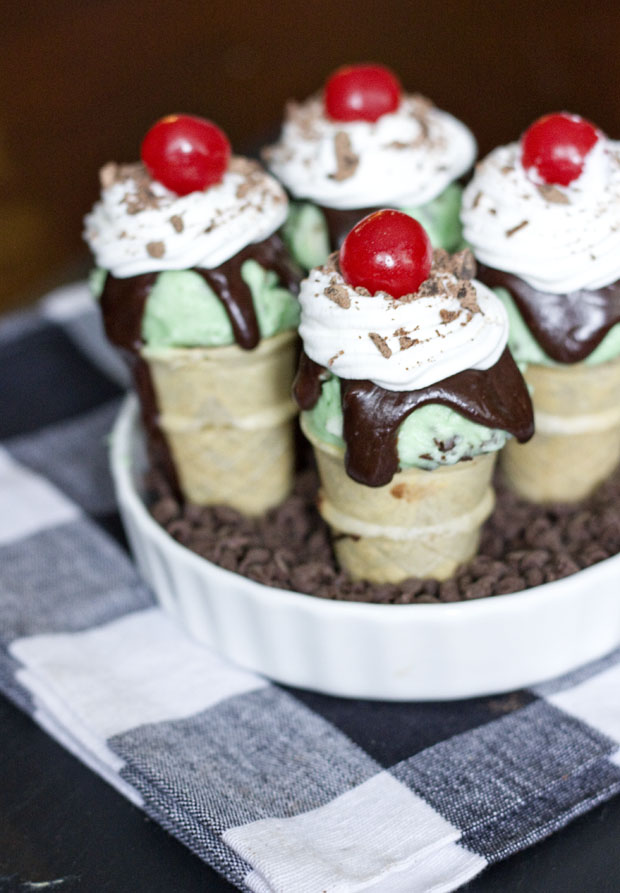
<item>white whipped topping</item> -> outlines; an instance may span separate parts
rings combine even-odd
[[[307,198],[318,204],[337,209],[381,206],[414,207],[434,199],[454,180],[470,168],[476,156],[476,142],[468,128],[451,115],[436,108],[422,97],[404,95],[397,111],[383,115],[375,122],[336,122],[326,117],[321,99],[314,97],[300,105],[292,104],[279,142],[265,152],[268,165],[295,198]],[[354,161],[346,171],[338,161],[336,138],[338,134],[346,135]]]
[[[115,168],[121,174],[115,177],[108,166],[101,173],[109,172],[100,200],[86,217],[84,236],[92,251],[97,265],[122,278],[155,271],[190,269],[194,267],[214,268],[231,258],[248,245],[262,241],[274,233],[286,219],[288,202],[281,185],[256,164],[239,158],[233,158],[221,182],[201,191],[179,196],[148,176],[139,164]]]
[[[567,187],[538,185],[525,171],[520,160],[520,145],[515,143],[496,149],[480,163],[463,196],[462,218],[465,238],[480,261],[489,266],[519,276],[534,288],[543,292],[566,293],[583,288],[596,289],[620,279],[620,144],[601,137],[587,155],[582,174]]]
[[[454,284],[459,282],[453,274],[445,273],[437,274],[441,287],[438,295],[407,300],[392,298],[382,293],[373,296],[363,295],[345,283],[341,274],[324,267],[313,269],[302,283],[299,298],[301,306],[300,332],[306,355],[343,379],[367,379],[390,391],[407,391],[425,387],[468,369],[488,369],[498,361],[506,346],[508,335],[508,319],[503,305],[491,290],[475,280],[471,280],[479,310],[471,313],[454,294]]]

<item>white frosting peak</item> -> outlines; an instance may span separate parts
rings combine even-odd
[[[454,117],[436,108],[421,96],[405,95],[396,111],[383,115],[375,122],[360,121],[344,122],[334,121],[325,116],[322,99],[314,97],[301,104],[290,104],[280,141],[265,151],[267,164],[295,198],[306,198],[318,204],[337,209],[345,209],[380,206],[414,207],[432,200],[472,165],[476,154],[476,143],[470,131]]]
[[[397,300],[383,293],[371,296],[346,284],[341,274],[328,265],[312,270],[300,289],[301,319],[300,332],[306,355],[343,379],[367,379],[388,390],[407,391],[428,386],[466,369],[488,369],[498,361],[506,346],[508,334],[508,319],[503,305],[491,290],[475,280],[462,281],[449,272],[433,273],[432,278],[436,293],[425,295],[424,283],[417,295]]]
[[[580,289],[596,289],[620,279],[620,143],[609,141],[601,136],[586,157],[582,174],[566,187],[540,184],[522,167],[520,144],[514,143],[496,149],[480,163],[463,196],[462,218],[465,238],[480,261],[489,266],[519,276],[537,290],[554,293],[566,293]]]
[[[286,218],[288,203],[283,188],[255,162],[235,157],[231,161],[222,181],[206,189],[179,196],[149,177],[142,165],[107,165],[102,171],[102,192],[100,200],[86,217],[84,236],[94,255],[96,264],[120,278],[156,271],[189,269],[194,267],[215,268],[249,245],[264,240],[275,232]]]

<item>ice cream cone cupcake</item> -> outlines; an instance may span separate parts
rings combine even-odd
[[[509,345],[530,386],[535,410],[536,434],[525,446],[510,442],[502,456],[503,473],[518,495],[535,502],[573,502],[586,498],[620,461],[620,205],[620,144],[611,142],[589,122],[572,114],[560,113],[542,117],[525,132],[520,141],[497,149],[480,164],[465,193],[462,213],[466,237],[480,263],[479,278],[496,291],[508,310],[510,325]]]
[[[412,576],[445,579],[476,552],[481,526],[494,507],[491,477],[496,455],[512,435],[525,441],[533,431],[532,408],[525,384],[507,348],[508,322],[505,310],[490,290],[473,279],[475,264],[468,250],[454,255],[433,248],[420,223],[398,211],[386,210],[372,213],[351,231],[340,250],[305,278],[300,289],[302,354],[294,392],[302,413],[302,428],[314,447],[321,480],[318,508],[331,529],[337,559],[353,578],[395,583]]]
[[[188,116],[171,116],[155,124],[143,142],[141,163],[128,165],[107,164],[101,171],[102,196],[85,220],[85,237],[94,253],[98,268],[92,282],[100,300],[107,337],[122,350],[131,368],[140,402],[151,462],[186,500],[199,505],[226,504],[255,516],[285,499],[293,480],[293,419],[296,409],[289,393],[296,363],[297,290],[299,275],[276,231],[286,217],[287,199],[280,185],[255,162],[232,156],[225,135],[210,122]]]
[[[321,93],[301,103],[289,102],[279,142],[264,151],[265,162],[288,190],[293,200],[284,234],[294,256],[305,269],[324,263],[330,251],[338,249],[349,230],[368,213],[381,208],[400,208],[419,220],[425,227],[434,246],[452,251],[460,249],[462,237],[459,216],[461,188],[455,181],[471,168],[476,154],[476,142],[467,127],[420,95],[405,94],[395,74],[381,65],[367,64],[342,67],[329,77]]]

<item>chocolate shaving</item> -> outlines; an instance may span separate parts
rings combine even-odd
[[[440,311],[440,316],[442,323],[447,324],[455,320],[460,315],[461,311],[459,310],[455,311],[451,311],[447,309],[443,308]]]
[[[419,339],[412,338],[404,328],[400,328],[394,332],[394,336],[398,338],[401,351],[406,350],[420,343]]]
[[[569,197],[554,184],[541,184],[536,186],[539,193],[545,200],[551,203],[562,204],[566,205],[570,203]]]
[[[377,333],[371,332],[368,336],[384,358],[388,359],[392,356],[392,352],[385,338],[381,336]]]
[[[434,273],[451,272],[450,268],[451,256],[445,249],[439,248],[433,251],[433,258],[431,272]]]
[[[345,287],[337,284],[332,284],[325,289],[325,296],[343,309],[349,309],[351,305],[350,295]]]
[[[429,278],[422,283],[417,291],[413,296],[409,296],[409,301],[414,299],[428,297],[433,297],[439,295],[441,290],[439,279]]]
[[[460,303],[462,308],[467,311],[472,315],[481,311],[477,299],[477,294],[475,288],[471,282],[464,282],[458,291],[456,296]]]
[[[464,249],[454,254],[449,253],[443,249],[436,249],[433,253],[432,273],[449,273],[459,279],[470,280],[476,275],[476,263],[473,255],[470,249]]]
[[[182,217],[178,215],[174,215],[170,218],[170,222],[176,232],[179,233],[183,232],[184,228],[184,223]]]
[[[329,175],[331,179],[335,180],[339,182],[347,179],[353,176],[359,164],[359,157],[353,152],[350,139],[347,133],[343,131],[338,131],[334,137],[334,147],[336,159],[337,169],[335,173]]]
[[[505,234],[508,238],[512,236],[525,227],[530,224],[528,220],[524,220],[517,225],[506,231]]]
[[[293,124],[298,127],[304,139],[315,139],[319,138],[319,133],[316,126],[317,122],[322,115],[323,109],[323,102],[321,96],[314,96],[302,104],[290,99],[286,104],[285,109],[285,120]]]
[[[464,249],[452,255],[453,272],[456,277],[461,279],[470,280],[476,276],[477,266],[473,253],[468,249]]]
[[[110,162],[103,167],[100,172],[100,181],[103,188],[109,188],[114,185],[126,183],[130,184],[130,189],[123,198],[127,208],[127,213],[133,215],[148,208],[160,208],[160,199],[152,190],[153,181],[142,163],[125,164],[121,165]]]
[[[454,436],[444,441],[434,438],[434,443],[443,454],[445,454],[453,450],[456,444],[456,440]]]
[[[152,257],[157,259],[163,257],[165,253],[165,245],[163,241],[155,241],[147,243],[146,248],[148,254]]]

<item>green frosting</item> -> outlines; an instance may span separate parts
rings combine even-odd
[[[291,202],[288,217],[283,228],[283,237],[294,259],[306,270],[324,263],[330,251],[328,230],[324,215],[317,206],[306,202]],[[452,183],[442,193],[430,202],[420,207],[404,207],[400,209],[419,221],[425,228],[434,247],[443,248],[451,252],[457,251],[464,247],[460,217],[462,190],[458,184]]]
[[[495,293],[502,301],[508,313],[509,325],[509,346],[515,360],[520,366],[531,364],[550,366],[559,366],[564,365],[550,358],[533,336],[510,294],[505,288],[494,288]],[[584,361],[586,365],[595,365],[607,362],[620,356],[620,323],[613,326],[597,347]]]
[[[147,300],[142,323],[142,337],[149,347],[183,347],[228,345],[234,343],[232,327],[222,302],[199,274],[191,270],[160,272]],[[299,304],[295,297],[278,283],[276,272],[266,270],[251,258],[242,264],[241,275],[251,292],[261,336],[265,338],[299,326]],[[105,279],[105,271],[96,270],[91,275],[91,287],[96,296],[100,295]]]
[[[440,465],[452,465],[465,458],[501,449],[510,436],[507,432],[497,429],[491,429],[473,422],[443,404],[428,404],[417,409],[406,418],[399,428],[397,442],[400,469],[415,467],[431,470]],[[340,381],[336,376],[332,376],[322,384],[321,396],[312,410],[304,413],[304,419],[310,433],[320,440],[344,448],[342,433],[343,422],[340,395]]]

